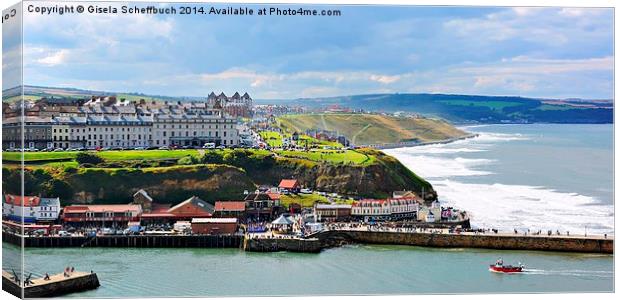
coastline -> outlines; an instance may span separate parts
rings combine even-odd
[[[369,147],[374,148],[379,150],[388,149],[402,148],[409,147],[413,147],[430,145],[439,144],[446,144],[461,140],[463,140],[477,137],[480,135],[477,133],[471,133],[466,135],[458,137],[447,139],[428,142],[405,142],[386,144],[378,144],[362,145],[365,147]]]

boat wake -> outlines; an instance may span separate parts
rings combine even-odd
[[[524,274],[537,275],[563,276],[587,277],[608,278],[613,278],[613,271],[607,271],[585,270],[553,270],[535,269],[531,269],[525,268],[522,273]]]

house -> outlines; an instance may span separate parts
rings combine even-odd
[[[12,220],[18,222],[30,223],[45,222],[53,222],[57,220],[61,210],[59,198],[43,198],[36,196],[21,196],[9,194],[5,194],[3,204],[3,219]]]
[[[141,220],[144,224],[171,224],[177,221],[188,221],[194,218],[201,218],[212,217],[215,212],[215,206],[203,200],[196,196],[192,196],[192,197],[176,205],[171,207],[170,204],[156,203],[150,202],[150,208],[149,212],[142,213]],[[138,191],[138,198],[143,198]],[[136,197],[134,197],[134,203],[136,203]],[[149,203],[147,199],[144,203]]]
[[[133,196],[133,202],[131,203],[139,205],[142,207],[143,212],[147,213],[151,213],[152,205],[154,201],[152,197],[143,189],[139,189]]]
[[[243,219],[245,214],[245,201],[215,201],[215,212],[214,217],[221,218],[234,218]]]
[[[281,193],[282,192],[299,193],[301,186],[297,180],[295,179],[282,179],[278,187]]]
[[[220,235],[224,234],[228,234],[228,235],[236,233],[238,228],[238,219],[234,218],[193,218],[191,221],[192,234]]]
[[[342,204],[320,204],[318,203],[314,205],[314,213],[318,218],[319,221],[345,221],[350,219],[351,215],[352,205]]]
[[[353,203],[351,210],[351,216],[360,219],[370,220],[368,219],[389,219],[391,212],[388,200],[380,199],[364,199]]]
[[[419,208],[419,204],[414,197],[402,197],[398,198],[394,198],[388,199],[389,204],[390,208],[391,219],[395,220],[410,219],[416,219]]]
[[[64,207],[62,217],[63,223],[69,223],[80,226],[124,226],[131,222],[139,221],[142,213],[142,208],[140,205],[132,204],[112,204],[108,205],[72,205]]]
[[[279,194],[257,190],[254,192],[247,195],[244,200],[245,204],[246,214],[245,214],[247,219],[251,219],[257,221],[271,220],[273,216],[278,214],[281,210],[280,203],[280,199]]]
[[[188,199],[170,208],[167,212],[172,214],[178,219],[184,219],[212,217],[215,211],[215,206],[203,200],[196,196],[193,196]]]

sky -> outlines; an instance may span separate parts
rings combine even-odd
[[[230,93],[246,91],[256,99],[283,99],[379,93],[438,93],[523,96],[527,97],[613,99],[613,9],[594,8],[425,7],[384,6],[315,6],[316,9],[340,9],[343,15],[337,17],[268,16],[82,15],[43,16],[32,12],[24,15],[24,84],[176,96],[205,96],[212,91]],[[17,44],[3,48],[5,57],[18,50]],[[117,8],[124,3],[111,3]]]

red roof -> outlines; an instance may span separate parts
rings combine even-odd
[[[140,216],[145,219],[152,218],[174,218],[175,216],[174,214],[170,213],[144,213]]]
[[[379,205],[380,206],[384,204],[387,200],[383,199],[365,199],[354,202],[352,206],[362,206],[366,207],[371,206],[375,206]]]
[[[30,207],[35,206],[39,206],[40,200],[40,198],[36,196],[24,196],[24,197],[16,195],[6,194],[5,197],[5,203],[20,206]]]
[[[170,204],[165,204],[153,203],[151,206],[151,210],[150,214],[157,214],[168,213],[168,211],[170,208]]]
[[[243,201],[216,201],[215,204],[215,211],[245,211],[245,202]]]
[[[279,185],[279,188],[290,189],[292,189],[298,187],[298,181],[295,179],[282,179]]]
[[[137,211],[141,211],[140,205],[128,204],[113,204],[109,205],[72,205],[64,207],[64,213],[76,213],[87,212],[87,211],[99,213],[102,212],[116,212]]]
[[[266,193],[270,199],[275,201],[276,200],[280,200],[280,194],[278,193]]]

